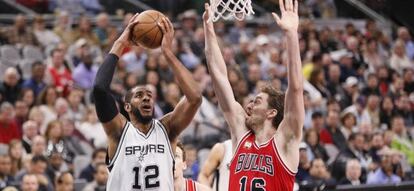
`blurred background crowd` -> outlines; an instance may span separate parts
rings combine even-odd
[[[90,93],[97,70],[109,49],[133,14],[111,7],[116,1],[79,0],[75,1],[54,0],[18,1],[19,5],[40,13],[36,15],[14,14],[11,23],[1,20],[0,27],[0,189],[12,186],[26,190],[38,186],[40,190],[64,190],[78,183],[87,190],[103,190],[108,176],[105,164],[107,138],[97,118]],[[300,146],[300,164],[296,179],[301,191],[344,184],[360,185],[365,184],[396,183],[413,179],[414,153],[414,44],[409,27],[394,25],[388,26],[366,16],[355,20],[328,22],[338,20],[343,11],[337,1],[301,0],[300,49],[305,79],[304,93],[306,115],[302,142]],[[229,139],[229,132],[217,103],[206,68],[204,52],[204,38],[200,7],[204,1],[175,0],[171,1],[139,1],[170,16],[176,29],[173,51],[181,61],[191,72],[203,91],[203,102],[193,122],[181,135],[182,142],[186,145],[187,163],[186,177],[196,180],[202,166],[213,144]],[[228,71],[228,77],[237,100],[244,106],[265,83],[270,83],[276,88],[284,91],[287,86],[286,72],[286,55],[283,33],[264,13],[260,18],[249,18],[244,21],[220,21],[214,24]],[[119,61],[111,88],[114,97],[122,104],[122,96],[130,88],[139,83],[151,84],[156,100],[154,115],[158,118],[171,111],[179,101],[182,95],[166,60],[159,50],[148,50],[138,47],[129,47]],[[275,9],[278,5],[270,1],[257,1],[259,7]],[[365,5],[379,6],[386,1],[364,1]]]

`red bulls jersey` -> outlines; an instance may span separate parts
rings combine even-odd
[[[276,147],[274,137],[267,142],[261,145],[257,145],[255,142],[255,135],[250,131],[243,137],[237,146],[235,154],[231,162],[230,169],[229,191],[292,191],[295,178],[295,173],[291,172],[282,161],[279,155]]]
[[[186,179],[186,191],[197,191],[195,182],[194,181],[190,179]]]

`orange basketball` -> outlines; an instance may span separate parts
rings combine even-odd
[[[161,18],[166,17],[161,13],[157,11],[153,10],[148,10],[139,14],[137,18],[136,19],[138,22],[133,28],[131,40],[143,47],[153,49],[158,48],[161,44],[163,36],[161,29],[157,24],[157,23],[161,22]]]

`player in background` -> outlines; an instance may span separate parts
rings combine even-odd
[[[212,191],[210,188],[197,182],[190,179],[185,179],[183,175],[183,171],[187,168],[186,163],[185,153],[184,146],[179,141],[176,145],[175,158],[174,179],[174,190],[177,191]]]
[[[148,87],[144,85],[137,86],[128,91],[125,96],[125,103],[123,106],[128,114],[130,121],[119,112],[115,101],[110,92],[110,86],[118,60],[124,48],[135,45],[130,40],[131,30],[137,22],[135,20],[138,15],[137,13],[130,21],[127,27],[113,45],[103,64],[99,68],[94,84],[93,93],[97,114],[99,119],[102,123],[105,131],[108,137],[108,151],[107,155],[110,172],[107,187],[108,190],[119,190],[126,191],[149,190],[172,191],[174,188],[173,175],[174,145],[173,145],[181,131],[191,122],[201,102],[201,94],[196,83],[191,74],[174,55],[171,49],[174,36],[174,30],[172,24],[167,18],[163,18],[159,24],[163,34],[161,49],[175,75],[178,85],[185,96],[178,104],[171,113],[168,113],[159,120],[154,119],[154,101],[152,93]]]
[[[202,167],[198,177],[198,181],[202,184],[209,186],[213,185],[212,186],[213,190],[218,191],[228,191],[229,179],[229,171],[230,161],[233,155],[232,149],[231,140],[227,140],[220,143],[216,143],[212,148],[205,162]]]
[[[219,104],[230,129],[234,155],[230,167],[229,191],[248,191],[255,190],[280,191],[292,190],[299,161],[299,144],[302,138],[302,129],[304,121],[303,81],[297,29],[299,24],[298,9],[298,1],[288,0],[279,0],[281,17],[273,13],[274,20],[284,32],[288,62],[288,85],[285,96],[283,92],[279,92],[270,86],[263,88],[247,106],[245,111],[235,99],[227,75],[227,70],[214,30],[213,23],[209,21],[209,16],[213,13],[209,5],[205,4],[206,11],[203,16],[205,36],[207,64],[212,79],[213,87],[218,99]]]

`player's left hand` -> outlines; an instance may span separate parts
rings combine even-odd
[[[158,24],[161,29],[162,33],[163,33],[163,37],[162,41],[161,48],[163,52],[168,50],[172,50],[172,44],[174,37],[174,29],[173,25],[168,18],[164,17],[165,18],[162,18],[160,23]]]
[[[279,4],[281,12],[281,17],[280,17],[275,13],[273,12],[272,14],[277,24],[285,31],[293,32],[297,32],[299,23],[298,8],[298,0],[279,0]],[[286,4],[283,2],[286,1]]]

